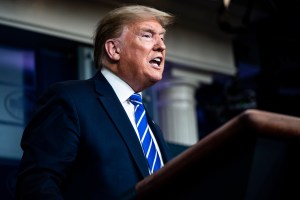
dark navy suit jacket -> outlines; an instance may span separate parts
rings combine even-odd
[[[17,198],[22,199],[37,199],[41,200],[52,199],[82,199],[86,200],[93,199],[119,199],[134,188],[135,184],[149,175],[147,163],[136,134],[128,117],[112,88],[102,74],[98,72],[94,77],[88,80],[82,80],[68,81],[55,84],[42,96],[39,102],[39,110],[24,130],[21,145],[24,151],[20,166],[17,182]],[[149,125],[153,131],[159,146],[165,163],[172,158],[158,126],[148,117]]]

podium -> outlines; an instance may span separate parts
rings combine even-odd
[[[136,195],[133,199],[149,199],[160,198],[190,200],[196,199],[205,200],[222,200],[226,199],[251,200],[255,200],[300,199],[300,118],[286,115],[273,113],[254,109],[249,109],[235,117],[217,129],[177,156],[154,174],[137,183],[135,189]]]

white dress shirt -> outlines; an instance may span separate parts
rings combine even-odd
[[[129,97],[136,92],[124,81],[105,67],[102,67],[101,72],[110,84],[115,92],[118,98],[127,114],[136,133],[139,139],[139,135],[135,120],[134,105],[129,101]],[[152,137],[157,150],[163,167],[163,162],[160,150],[157,143],[152,131],[150,127],[150,133]]]

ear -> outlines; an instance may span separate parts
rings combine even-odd
[[[105,49],[107,54],[110,59],[114,61],[118,61],[120,58],[120,50],[118,41],[111,39],[110,39],[105,42]]]

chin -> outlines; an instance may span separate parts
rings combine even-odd
[[[156,78],[152,78],[151,81],[152,84],[154,84],[160,81],[161,79],[162,81],[162,77],[158,78],[157,76]]]

